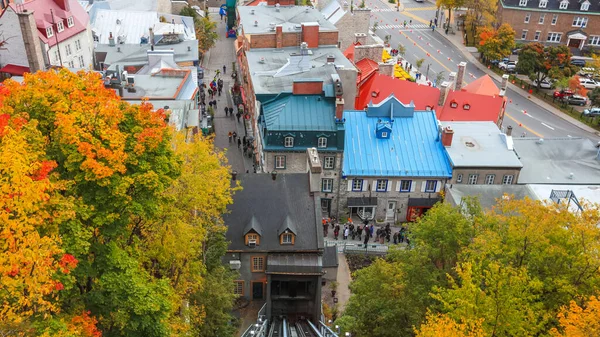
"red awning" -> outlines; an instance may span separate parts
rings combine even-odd
[[[0,72],[7,73],[16,76],[21,76],[25,73],[30,71],[29,67],[15,65],[11,64],[8,64],[1,68],[0,67]]]
[[[240,91],[242,100],[242,104],[246,105],[244,104],[246,104],[246,99],[244,91],[244,89],[241,85],[240,87]]]

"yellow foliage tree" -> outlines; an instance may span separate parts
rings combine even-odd
[[[427,316],[426,322],[417,329],[415,329],[416,337],[485,337],[486,335],[481,326],[481,321],[462,323],[457,322],[450,317],[444,314],[434,314],[430,312]]]
[[[600,300],[595,296],[591,296],[584,306],[580,307],[575,301],[571,301],[569,307],[563,307],[558,316],[560,326],[559,330],[555,328],[551,330],[551,336],[558,337],[577,337],[600,336]]]

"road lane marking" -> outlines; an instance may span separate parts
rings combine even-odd
[[[429,23],[430,22],[416,15],[406,11],[404,11],[400,13],[402,13],[407,16],[413,19],[414,20],[428,25]]]
[[[452,70],[442,63],[436,58],[433,56],[426,50],[418,44],[416,44],[416,42],[405,34],[403,34],[406,38],[420,49],[427,54],[430,54],[430,56],[426,56],[426,58],[428,57],[432,59],[439,64],[445,69],[449,72],[452,72]],[[419,59],[417,55],[416,57],[416,54],[412,54],[418,59]]]
[[[414,7],[406,8],[405,6],[405,11],[418,11],[433,10],[437,10],[437,7],[433,6],[429,7]]]
[[[505,116],[509,117],[512,120],[519,126],[523,128],[533,134],[538,137],[543,138],[543,135],[539,133],[538,133],[526,126],[521,123],[507,113],[505,113]]]
[[[554,128],[542,122],[541,124],[552,130],[556,130]]]

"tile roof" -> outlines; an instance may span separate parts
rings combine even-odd
[[[389,139],[380,139],[375,136],[375,131],[379,120],[392,122],[389,118],[373,117],[368,117],[366,111],[345,111],[343,116],[346,120],[345,145],[342,174],[346,176],[429,177],[451,177],[451,169],[439,136],[437,123],[434,111],[415,111],[412,117],[402,117],[393,119],[393,129]]]
[[[523,166],[513,149],[513,141],[500,131],[494,122],[442,122],[443,127],[450,126],[454,132],[452,143],[450,147],[444,147],[452,164],[453,168],[462,167],[504,167],[519,168]]]
[[[270,131],[336,131],[335,118],[335,104],[334,99],[328,98],[318,95],[293,95],[289,93],[282,93],[275,98],[263,104],[263,112],[267,129]]]
[[[223,217],[227,230],[226,237],[229,242],[229,250],[266,251],[288,251],[317,250],[323,248],[323,243],[320,207],[315,207],[317,200],[310,194],[308,177],[307,173],[295,174],[283,174],[279,173],[274,181],[269,174],[238,174],[238,179],[244,189],[235,193],[233,197],[233,203],[227,207],[228,211]],[[244,229],[253,216],[261,225],[262,233],[259,246],[252,248],[245,246],[243,236]],[[277,231],[288,215],[298,230],[294,245],[280,245]]]
[[[485,75],[480,77],[463,88],[463,90],[471,93],[491,96],[495,95],[499,95],[500,91],[489,75]]]
[[[366,58],[364,58],[355,64],[355,65],[359,71],[359,75],[357,77],[357,83],[360,83],[370,78],[370,76],[377,72],[378,72],[379,68],[378,63],[370,59]]]
[[[505,102],[505,98],[500,96],[492,96],[476,94],[464,91],[450,91],[443,106],[436,110],[439,121],[490,121],[494,123],[498,122],[500,112]],[[457,106],[452,108],[454,102]]]
[[[360,86],[359,93],[356,103],[356,108],[359,109],[366,107],[371,102],[378,103],[392,94],[401,101],[406,102],[413,101],[417,110],[425,110],[428,106],[434,109],[438,104],[440,93],[439,89],[427,86],[417,84],[413,82],[400,80],[389,76],[377,73]]]
[[[600,13],[600,3],[595,1],[590,1],[590,3],[588,11],[581,11],[580,9],[583,1],[578,1],[572,0],[568,1],[568,5],[566,9],[559,9],[561,0],[553,0],[547,1],[547,4],[545,8],[539,8],[539,0],[529,0],[526,2],[526,6],[519,6],[521,0],[499,0],[500,4],[504,7],[509,7],[514,9],[527,10],[536,10],[544,12],[569,13],[586,14]]]
[[[294,32],[301,32],[301,28],[297,26],[306,23],[318,23],[320,32],[329,31],[337,31],[337,28],[322,15],[317,9],[306,6],[280,6],[277,9],[275,6],[257,5],[259,6],[238,6],[237,9],[239,16],[239,23],[243,28],[244,34],[275,34],[274,27],[277,25],[283,25],[283,33]]]

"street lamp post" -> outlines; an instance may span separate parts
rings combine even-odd
[[[428,80],[428,75],[429,69],[431,64],[429,63],[428,62],[426,73],[426,80]]]

